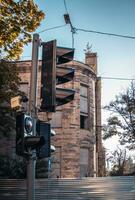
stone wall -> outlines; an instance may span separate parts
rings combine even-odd
[[[93,128],[94,124],[94,115],[95,115],[93,107],[94,102],[93,101],[93,89],[92,84],[95,84],[95,76],[92,76],[94,75],[89,72],[91,72],[89,68],[85,67],[85,65],[81,63],[75,62],[71,62],[73,63],[68,63],[68,67],[71,66],[69,67],[75,68],[75,74],[74,81],[69,84],[68,83],[68,87],[75,89],[76,92],[74,100],[70,103],[65,105],[58,108],[62,113],[62,124],[60,128],[55,129],[57,133],[58,137],[57,135],[53,140],[53,141],[55,145],[60,147],[61,151],[61,155],[60,174],[61,177],[80,177],[80,150],[81,148],[86,149],[88,149],[88,165],[87,176],[94,176],[94,153],[95,133]],[[84,84],[88,87],[89,101],[88,99],[89,125],[89,130],[81,129],[80,128],[80,84]],[[53,114],[53,118],[57,117],[57,113]],[[55,169],[55,165],[53,168]]]

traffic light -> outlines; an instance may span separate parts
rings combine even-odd
[[[55,148],[52,144],[51,146],[51,136],[54,136],[55,134],[55,132],[51,130],[51,128],[50,124],[42,121],[38,120],[36,125],[37,133],[40,136],[44,137],[45,143],[40,149],[38,149],[37,153],[37,157],[40,158],[46,158],[51,157],[51,152],[52,154],[55,150]]]
[[[32,118],[29,116],[21,112],[17,114],[16,119],[16,154],[19,155],[23,155],[25,150],[25,142],[24,138],[29,135],[30,136],[32,136],[32,131],[33,127],[32,122]]]
[[[55,112],[56,108],[56,106],[59,106],[67,103],[73,100],[74,98],[75,91],[71,89],[60,88],[56,88],[56,85],[63,84],[67,82],[72,80],[74,77],[74,69],[72,68],[68,68],[60,66],[56,66],[58,65],[66,63],[72,60],[73,60],[74,50],[75,49],[70,48],[56,47],[56,40],[55,40],[44,43],[42,43],[43,48],[42,55],[41,77],[41,107],[40,107],[42,112]]]
[[[40,148],[45,143],[44,138],[44,137],[37,136],[33,136],[33,122],[32,118],[28,115],[24,113],[21,112],[17,114],[16,119],[16,154],[22,156],[28,155],[31,150]]]

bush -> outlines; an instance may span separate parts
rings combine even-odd
[[[10,158],[7,156],[1,156],[0,159],[0,178],[15,179],[13,178],[18,179],[20,179],[18,178],[22,179],[26,178],[26,161],[24,159],[20,158],[16,159]]]

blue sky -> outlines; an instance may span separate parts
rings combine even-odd
[[[114,33],[118,34],[125,35],[135,36],[135,25],[134,27],[135,19],[135,0],[66,0],[66,4],[72,23],[75,28],[80,28],[90,30],[94,30],[102,32]],[[92,52],[97,52],[98,56],[98,75],[102,77],[106,77],[135,78],[135,39],[127,39],[123,38],[84,32],[79,31],[74,35],[75,59],[84,62],[84,50],[88,41],[92,48]],[[46,29],[65,24],[63,16],[66,12],[64,4],[64,0],[36,0],[37,5],[45,12],[46,16],[39,27],[36,32],[39,32]],[[39,35],[42,41],[47,41],[51,40],[56,39],[59,46],[72,47],[72,36],[70,31],[70,27],[68,25],[61,28],[43,32]],[[123,89],[127,87],[130,81],[126,81],[110,80],[102,79],[102,105],[106,105]],[[26,47],[23,56],[31,56],[31,44],[27,47]],[[103,118],[103,123],[108,115],[104,110],[102,118]],[[25,59],[29,59],[28,57],[24,57]]]

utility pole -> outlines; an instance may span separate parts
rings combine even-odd
[[[29,107],[29,112],[32,118],[33,122],[33,136],[36,136],[36,127],[37,109],[37,85],[38,67],[38,56],[39,42],[40,44],[39,38],[39,34],[34,34],[33,37],[32,54],[32,60],[31,73],[30,86],[30,90]],[[30,200],[35,200],[35,172],[36,156],[36,152],[37,151],[33,150],[28,153],[32,154],[28,157],[27,170],[27,199]]]

